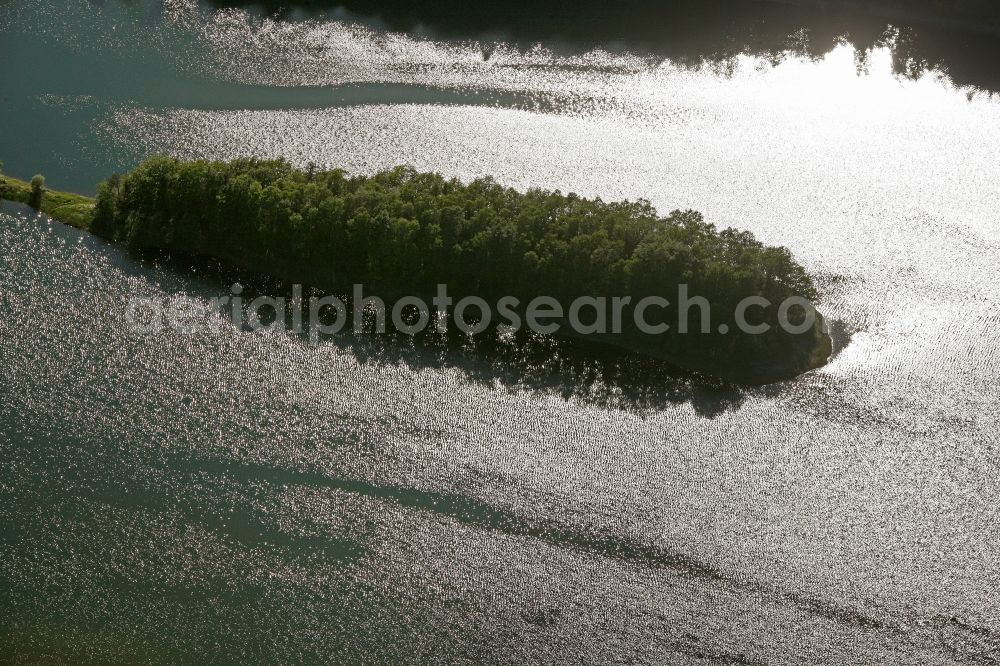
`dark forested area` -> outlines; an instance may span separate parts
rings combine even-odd
[[[215,7],[243,6],[286,15],[293,11],[349,13],[348,18],[395,30],[420,32],[442,38],[498,39],[528,45],[538,41],[571,49],[598,47],[659,54],[685,63],[742,52],[773,53],[793,49],[820,56],[845,38],[862,50],[884,41],[890,25],[899,32],[894,39],[896,68],[903,74],[929,65],[947,70],[957,82],[1000,90],[1000,76],[993,65],[1000,57],[1000,3],[990,0],[587,0],[512,0],[494,3],[470,3],[465,0],[439,0],[417,4],[406,0],[209,0]]]
[[[492,303],[506,295],[526,302],[539,295],[552,296],[567,304],[579,296],[663,296],[674,305],[680,284],[711,302],[712,326],[730,322],[737,303],[746,296],[761,295],[776,305],[789,296],[817,298],[811,279],[785,248],[765,246],[745,231],[718,230],[695,211],[677,211],[663,218],[646,201],[614,203],[537,189],[522,193],[483,178],[467,183],[403,167],[369,176],[350,176],[342,171],[297,170],[284,161],[187,162],[161,156],[149,158],[130,174],[111,178],[99,187],[93,232],[140,250],[217,258],[241,268],[346,293],[355,282],[388,296],[433,294],[438,283],[447,284],[452,296],[479,296]],[[746,357],[787,359],[794,349],[809,355],[815,341],[810,333],[797,342],[781,331],[755,336],[736,334],[667,335],[636,345],[643,351],[703,358],[697,364],[723,365]],[[701,309],[691,308],[692,330],[700,330]],[[757,317],[776,325],[774,309]]]

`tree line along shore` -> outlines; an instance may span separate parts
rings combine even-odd
[[[567,304],[581,297],[663,297],[672,302],[681,287],[711,305],[712,330],[701,332],[702,310],[691,307],[689,333],[683,335],[684,322],[661,335],[649,336],[628,323],[619,337],[597,335],[594,339],[674,362],[681,367],[741,383],[756,384],[788,378],[826,363],[831,347],[820,316],[810,331],[793,335],[779,325],[775,308],[753,310],[754,324],[769,327],[767,334],[741,334],[733,315],[746,296],[760,297],[776,305],[792,297],[814,302],[818,295],[809,275],[786,248],[766,246],[748,232],[716,228],[695,211],[677,211],[661,217],[648,201],[612,202],[538,189],[520,192],[483,177],[467,183],[402,166],[371,175],[350,175],[341,170],[298,169],[281,160],[187,161],[154,155],[126,175],[115,175],[99,185],[96,199],[48,190],[41,184],[1,176],[0,197],[28,203],[58,220],[89,231],[140,254],[152,252],[219,260],[236,268],[347,295],[352,284],[364,284],[370,292],[393,296],[433,294],[440,283],[457,299],[470,295],[492,302],[511,296],[525,303],[542,294]],[[662,322],[684,314],[663,306]]]

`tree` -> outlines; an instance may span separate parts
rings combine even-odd
[[[42,200],[45,188],[45,180],[44,176],[40,174],[36,174],[30,181],[31,189],[29,200],[29,205],[32,207],[37,209],[41,207]]]

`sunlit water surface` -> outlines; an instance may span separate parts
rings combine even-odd
[[[88,189],[98,177],[158,151],[188,157],[279,156],[363,173],[403,163],[467,179],[487,174],[514,188],[547,187],[610,199],[647,197],[661,210],[695,207],[718,225],[750,230],[766,242],[787,245],[820,282],[823,311],[836,323],[842,350],[828,367],[785,384],[747,391],[715,410],[684,398],[643,404],[588,399],[592,386],[566,390],[483,380],[457,366],[370,359],[348,344],[312,349],[297,338],[218,327],[200,336],[129,334],[124,327],[125,303],[136,294],[202,302],[223,288],[218,282],[130,259],[118,249],[7,204],[0,213],[0,517],[1,645],[34,658],[55,655],[111,660],[308,661],[426,660],[717,663],[991,663],[1000,656],[998,444],[1000,341],[1000,98],[987,92],[956,88],[939,72],[904,80],[891,74],[890,46],[860,55],[848,44],[819,59],[745,57],[692,69],[631,55],[520,52],[500,44],[434,42],[329,20],[263,21],[240,11],[214,13],[177,1],[155,6],[42,5],[44,21],[28,20],[37,3],[0,4],[0,57],[16,65],[0,111],[0,154],[12,174],[44,169],[52,182]]]

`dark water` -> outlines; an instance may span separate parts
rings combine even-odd
[[[989,664],[1000,658],[998,463],[1000,100],[987,83],[965,88],[937,70],[898,76],[898,43],[764,57],[754,51],[692,67],[645,48],[581,49],[385,32],[323,15],[291,14],[280,20],[182,3],[36,3],[0,2],[1,158],[17,176],[44,171],[54,186],[88,191],[99,178],[156,151],[188,156],[276,155],[365,172],[402,162],[466,178],[488,173],[515,187],[555,187],[608,198],[647,197],[662,210],[694,206],[712,220],[788,246],[821,283],[823,309],[849,343],[829,367],[785,384],[734,393],[629,371],[613,361],[581,365],[499,354],[439,359],[431,352],[345,339],[314,350],[294,336],[245,333],[223,323],[200,335],[130,334],[124,325],[128,298],[150,295],[198,305],[229,288],[219,276],[136,260],[101,242],[5,203],[0,221],[0,661],[93,663],[420,662]]]
[[[510,0],[500,3],[468,3],[461,0],[443,0],[419,4],[403,0],[269,0],[254,3],[244,0],[210,0],[211,7],[241,7],[265,15],[275,13],[285,17],[336,17],[387,29],[452,40],[500,41],[528,48],[539,42],[565,52],[603,48],[625,52],[654,53],[677,62],[695,63],[704,58],[716,59],[742,53],[779,53],[789,48],[820,56],[846,39],[863,51],[884,41],[887,31],[897,33],[894,51],[896,69],[911,73],[926,65],[946,68],[955,81],[996,89],[999,79],[994,65],[1000,57],[1000,8],[988,0],[956,0],[936,3],[919,0],[672,0],[665,2],[654,0]]]

